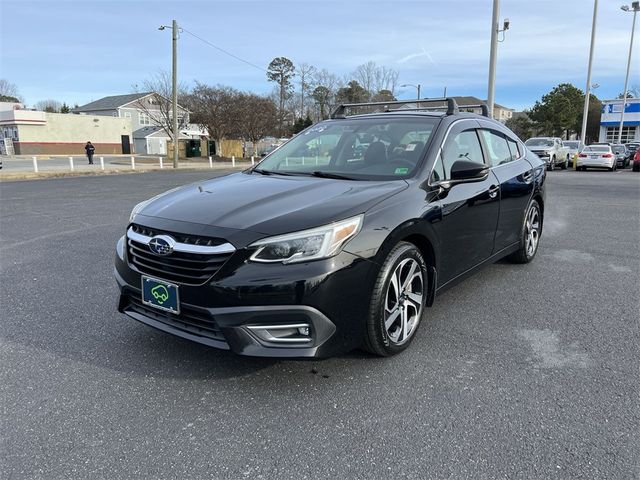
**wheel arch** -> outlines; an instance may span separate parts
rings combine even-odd
[[[408,242],[414,244],[420,251],[427,265],[429,285],[427,296],[426,306],[431,307],[434,303],[437,286],[437,280],[436,257],[435,250],[430,240],[426,237],[422,235],[414,233],[402,239],[402,241]]]

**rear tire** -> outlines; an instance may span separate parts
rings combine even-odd
[[[569,162],[569,155],[567,155],[567,157],[563,163],[562,165],[561,163],[561,168],[562,170],[566,170],[568,166]]]
[[[541,235],[543,222],[542,211],[537,200],[532,199],[526,211],[522,227],[520,244],[518,249],[506,258],[513,263],[523,264],[531,262],[535,256],[537,252],[539,244],[539,240]]]
[[[389,356],[399,353],[408,347],[419,327],[426,304],[428,288],[428,272],[426,262],[416,246],[406,242],[400,242],[391,250],[378,274],[372,293],[367,321],[363,348],[371,353],[381,356]]]

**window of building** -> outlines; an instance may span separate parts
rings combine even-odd
[[[132,117],[131,112],[124,112],[124,118],[130,118]]]
[[[139,124],[142,125],[151,125],[151,123],[149,115],[145,113],[141,112],[139,114]]]
[[[626,126],[622,128],[622,135],[621,139],[622,143],[626,143],[633,142],[635,139],[636,126]],[[605,141],[612,143],[618,143],[619,125],[614,127],[607,127],[606,133],[606,137]]]

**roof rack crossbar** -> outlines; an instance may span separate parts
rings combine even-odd
[[[345,118],[345,112],[347,108],[376,106],[387,107],[385,110],[389,110],[387,106],[396,105],[419,104],[442,102],[446,102],[446,106],[431,107],[431,109],[442,109],[446,108],[446,115],[452,115],[458,113],[458,106],[454,98],[450,97],[443,97],[441,98],[436,98],[420,99],[396,101],[384,102],[376,102],[356,103],[342,104],[336,107],[331,114],[331,118],[334,119]],[[427,108],[417,108],[416,110],[423,110]]]
[[[481,108],[482,112],[482,116],[489,117],[489,111],[488,107],[485,103],[481,103],[479,104],[469,104],[459,105],[459,108],[463,109],[472,108]]]

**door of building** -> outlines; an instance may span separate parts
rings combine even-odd
[[[129,154],[131,153],[130,140],[129,136],[127,135],[122,135],[121,138],[122,150],[122,154]]]

